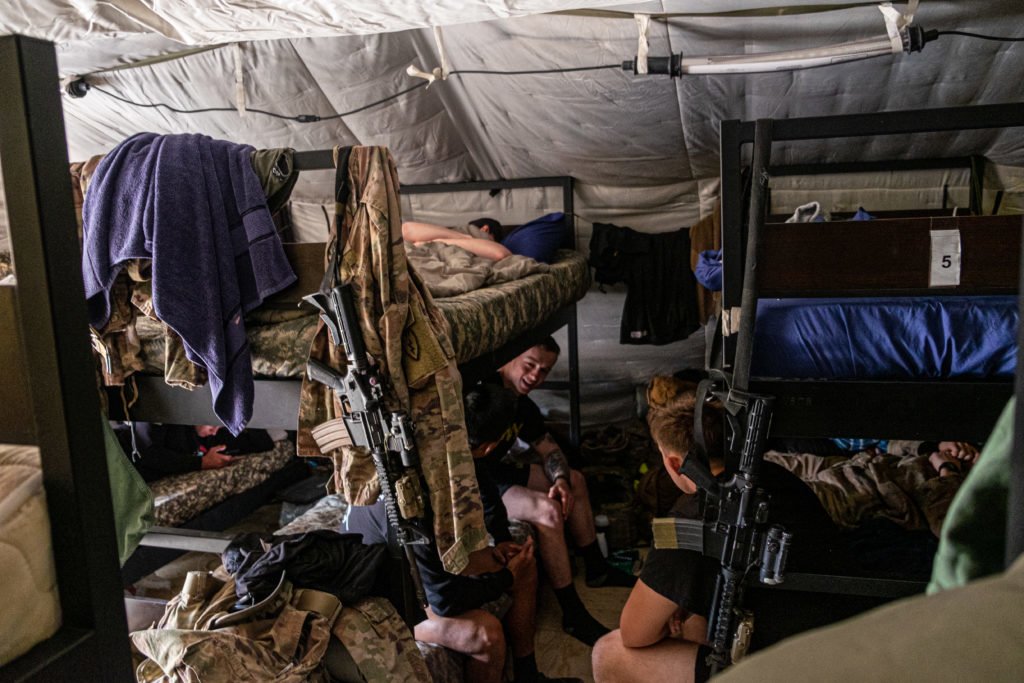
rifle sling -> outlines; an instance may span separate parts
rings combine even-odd
[[[335,184],[334,196],[335,200],[335,215],[334,228],[328,247],[328,261],[320,287],[320,292],[327,295],[337,284],[340,255],[347,241],[348,235],[348,224],[345,218],[345,212],[350,192],[350,186],[348,180],[348,170],[351,146],[336,147]]]

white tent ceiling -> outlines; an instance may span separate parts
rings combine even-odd
[[[85,76],[93,88],[83,99],[63,98],[70,158],[79,159],[106,152],[134,132],[199,132],[260,147],[325,148],[340,144],[386,145],[393,151],[404,184],[572,174],[577,180],[576,213],[581,247],[585,247],[591,221],[609,221],[651,232],[688,226],[710,210],[718,191],[718,121],[723,120],[811,116],[1022,101],[1024,44],[943,35],[918,53],[893,55],[800,71],[718,76],[636,76],[617,67],[638,52],[636,12],[672,15],[652,19],[648,33],[651,55],[717,56],[820,47],[887,35],[879,6],[854,0],[669,0],[608,8],[611,2],[542,0],[147,0],[7,0],[0,5],[0,33],[20,33],[55,41],[63,77]],[[774,162],[944,157],[981,153],[1002,166],[991,168],[985,187],[1006,189],[1003,210],[1024,211],[1024,136],[1016,132],[980,131],[954,134],[816,141],[774,147]],[[941,201],[943,185],[953,186],[955,201],[966,203],[966,173],[937,171],[917,175],[885,174],[774,181],[775,211],[819,197],[831,209],[929,207]],[[626,355],[616,339],[622,293],[586,296],[581,311],[589,402],[600,400],[602,383],[628,387],[659,371],[701,361],[699,347],[683,343]],[[913,24],[931,30],[958,30],[1017,37],[1024,31],[1022,0],[921,0]],[[423,200],[412,208],[417,219],[469,218],[483,213],[520,221],[550,208],[543,197],[514,198],[505,193],[487,203]],[[411,64],[429,72],[444,59],[451,70],[524,71],[611,65],[605,69],[521,75],[461,74],[356,113],[347,113],[425,82],[405,73]],[[295,192],[294,213],[323,229],[319,202],[330,196],[330,173],[305,174]],[[326,119],[309,124],[257,114],[255,108],[290,116],[313,114]],[[199,114],[177,114],[172,109],[227,108]],[[239,72],[246,114],[236,111]],[[177,57],[140,65],[138,61],[169,54]],[[441,26],[443,55],[435,39],[434,26]],[[131,107],[114,96],[149,106]]]
[[[428,71],[443,61],[431,28],[441,25],[445,59],[452,70],[538,70],[621,64],[637,52],[637,30],[632,11],[676,14],[650,23],[650,55],[703,56],[773,52],[886,36],[878,5],[857,2],[789,1],[670,0],[615,8],[621,12],[564,12],[612,3],[536,0],[283,2],[270,0],[116,1],[108,2],[9,0],[0,7],[0,32],[23,33],[57,41],[60,70],[66,76],[87,74],[95,89],[82,99],[64,98],[70,157],[78,159],[106,151],[134,132],[200,132],[261,147],[323,148],[337,144],[384,144],[393,151],[403,182],[416,183],[571,174],[578,179],[578,212],[583,220],[616,220],[648,230],[691,225],[717,191],[719,119],[818,115],[1017,101],[1024,74],[1024,45],[944,35],[921,51],[793,72],[710,76],[635,76],[618,68],[534,75],[462,74],[339,119],[302,123],[236,110],[236,60],[240,68],[245,107],[287,115],[345,113],[423,82],[406,74],[409,64]],[[1024,144],[1016,133],[975,132],[862,141],[834,140],[779,149],[774,159],[818,161],[956,155],[982,151],[997,163],[1024,166]],[[923,0],[913,22],[926,29],[955,29],[1000,35],[1019,33],[1024,7],[1019,0],[978,3]],[[226,106],[230,111],[185,115],[160,107],[139,109],[112,98],[111,94],[143,104],[160,103],[184,110]],[[217,47],[141,67],[96,71],[211,44]],[[305,186],[298,194],[319,194],[320,188]]]

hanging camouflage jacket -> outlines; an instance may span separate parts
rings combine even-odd
[[[461,382],[447,324],[422,282],[407,266],[402,236],[397,172],[389,152],[383,147],[353,147],[349,156],[347,202],[336,211],[344,225],[332,227],[332,234],[348,235],[338,262],[337,280],[352,284],[356,310],[367,351],[380,365],[380,372],[391,381],[384,398],[391,409],[404,408],[416,426],[416,443],[433,513],[435,539],[445,570],[457,574],[467,566],[469,554],[486,546],[486,534],[474,468],[467,441],[461,394]],[[304,378],[299,423],[299,454],[323,455],[309,430],[340,415],[339,406],[325,386]],[[345,367],[344,349],[333,345],[321,323],[309,355],[337,369]]]

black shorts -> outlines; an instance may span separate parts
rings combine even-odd
[[[710,647],[706,645],[701,645],[698,650],[695,665],[695,672],[694,679],[695,683],[704,683],[710,679],[711,675],[711,670],[708,661],[708,656],[712,651]]]
[[[530,464],[525,462],[519,463],[508,463],[500,461],[489,465],[491,474],[500,493],[502,495],[513,486],[521,486],[526,487],[529,481],[530,469]]]

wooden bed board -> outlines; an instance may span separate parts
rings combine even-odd
[[[1022,216],[979,216],[781,224],[765,225],[758,261],[759,295],[763,297],[792,297],[881,296],[900,294],[932,295],[995,294],[1015,293],[1018,287]],[[959,230],[962,257],[959,286],[929,288],[931,232],[935,230]]]

